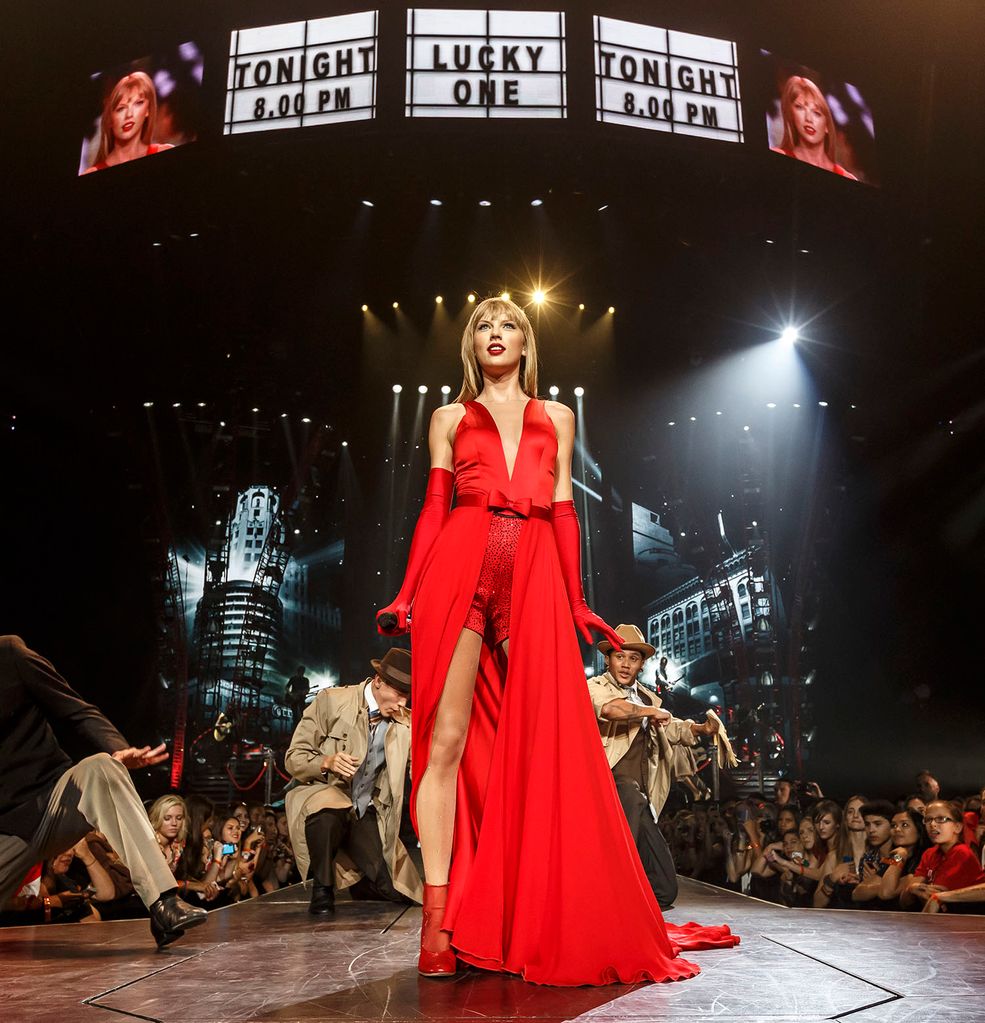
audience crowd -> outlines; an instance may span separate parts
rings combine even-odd
[[[893,802],[854,794],[842,803],[825,797],[817,785],[780,780],[771,800],[761,793],[717,802],[678,788],[678,810],[668,806],[658,822],[681,875],[786,906],[837,909],[985,912],[985,793],[945,799],[934,776],[925,770],[916,777],[915,793]],[[182,898],[209,909],[268,893],[300,880],[283,809],[241,802],[219,810],[204,796],[167,794],[150,803],[147,814]],[[1,916],[4,923],[87,922],[147,916],[123,863],[102,834],[93,831],[71,848],[41,865]]]
[[[185,797],[168,793],[148,805],[148,817],[182,899],[210,910],[273,891],[299,880],[284,810],[258,804],[240,803],[217,809],[209,799],[193,794]],[[148,913],[136,894],[127,869],[101,833],[92,832],[74,846],[40,866],[0,916],[2,923],[79,922],[146,917]]]
[[[894,802],[855,794],[842,803],[825,797],[817,784],[779,780],[772,801],[760,792],[741,799],[693,801],[675,811],[666,808],[659,822],[679,874],[786,906],[837,909],[985,912],[985,810],[985,788],[979,794],[944,799],[938,782],[928,770],[917,774],[915,792]]]

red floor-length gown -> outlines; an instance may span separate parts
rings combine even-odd
[[[476,501],[483,494],[494,505],[535,508],[523,526],[515,558],[508,665],[483,643],[470,725],[459,775],[449,902],[444,922],[460,959],[475,966],[521,974],[526,980],[556,986],[685,979],[698,974],[698,967],[677,957],[680,950],[733,946],[739,941],[726,927],[666,926],[651,890],[630,835],[601,745],[551,525],[545,516],[552,503],[557,445],[555,429],[542,401],[532,400],[525,405],[520,443],[510,479],[498,427],[485,406],[468,401],[453,444],[456,500]],[[436,709],[449,664],[474,594],[485,549],[491,514],[486,507],[456,506],[430,551],[413,605],[413,778],[419,781],[427,765]]]

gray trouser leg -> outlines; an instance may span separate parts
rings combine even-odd
[[[152,904],[162,892],[175,887],[176,882],[164,859],[146,813],[126,768],[107,754],[101,753],[85,759],[64,773],[54,787],[43,817],[29,843],[13,836],[0,835],[0,903],[11,895],[31,865],[65,851],[91,830],[102,831],[130,871],[135,890],[146,906]]]
[[[650,811],[647,799],[638,786],[622,779],[616,779],[617,792],[645,872],[660,908],[669,908],[678,896],[678,883],[676,871],[670,851],[662,834]]]

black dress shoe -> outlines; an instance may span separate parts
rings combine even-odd
[[[207,910],[194,907],[180,899],[177,895],[172,894],[156,900],[149,908],[151,930],[158,947],[162,948],[181,937],[186,929],[203,924],[208,916]]]
[[[335,902],[334,887],[313,882],[312,894],[308,912],[313,915],[324,915],[335,914]]]

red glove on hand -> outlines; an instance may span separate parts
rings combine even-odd
[[[615,631],[588,607],[584,595],[581,573],[579,522],[573,500],[552,503],[551,518],[562,573],[575,625],[586,642],[592,643],[591,629],[601,632],[612,644],[613,648],[619,651],[622,647],[622,641]]]
[[[436,468],[430,471],[424,503],[415,529],[402,587],[394,601],[376,613],[377,627],[380,635],[396,635],[406,633],[409,627],[409,615],[427,556],[449,515],[454,482],[452,471]],[[396,625],[392,628],[384,628],[379,619],[386,614],[396,616]]]

